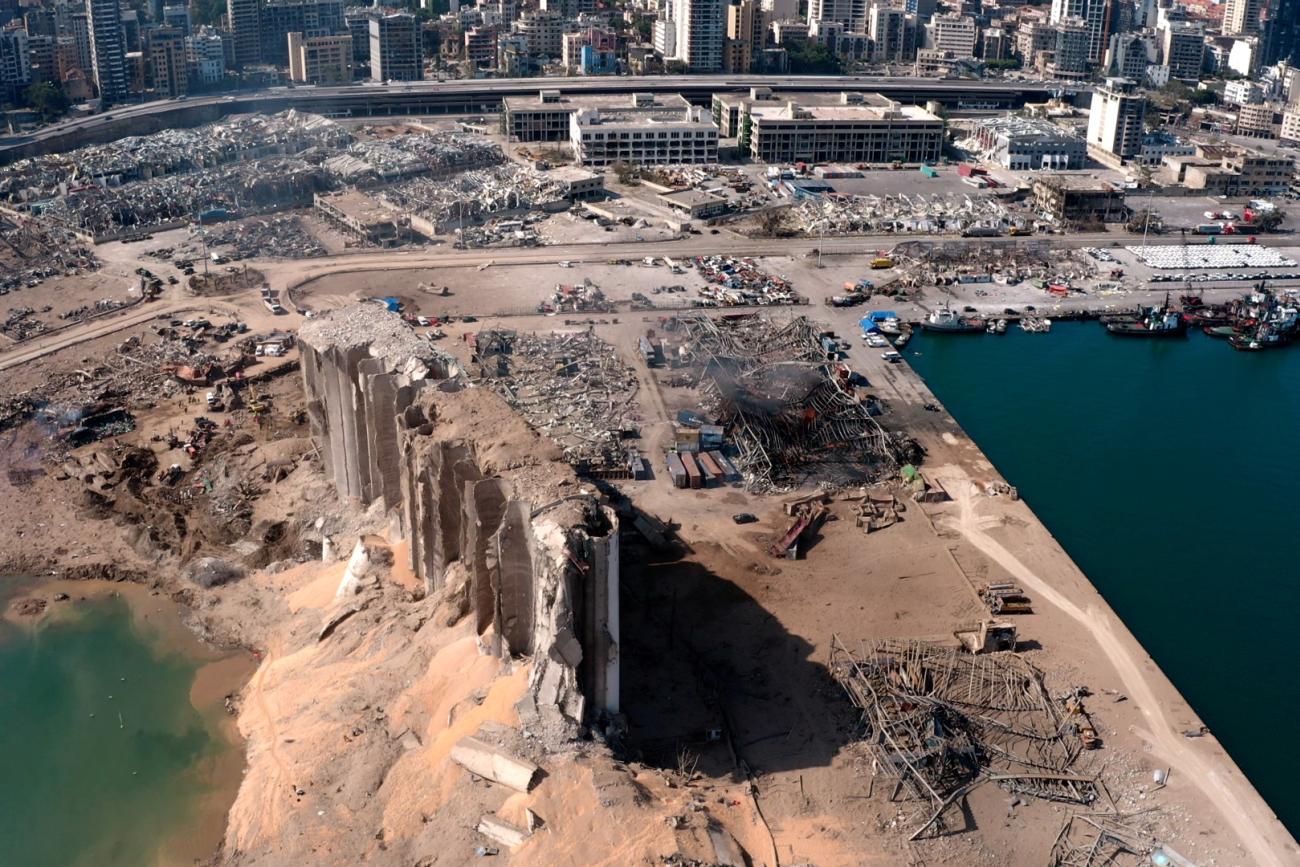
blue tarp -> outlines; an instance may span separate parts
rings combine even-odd
[[[391,312],[400,313],[403,306],[401,301],[395,297],[385,297],[382,300],[387,310]]]

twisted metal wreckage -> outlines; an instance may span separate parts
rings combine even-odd
[[[933,828],[935,837],[946,833],[945,814],[960,798],[986,780],[1013,793],[1068,804],[1089,806],[1103,800],[1114,805],[1101,779],[1084,768],[1080,758],[1084,748],[1077,725],[1061,712],[1037,669],[1015,654],[970,655],[952,647],[912,640],[888,639],[865,643],[854,653],[836,636],[832,637],[829,670],[862,714],[866,743],[876,774],[895,781],[891,799],[921,802],[910,839],[920,838]]]
[[[700,370],[699,388],[740,454],[736,461],[751,491],[792,488],[810,479],[832,484],[858,484],[894,473],[900,464],[917,460],[921,448],[906,434],[886,432],[872,416],[869,405],[853,394],[849,369],[829,359],[823,331],[803,315],[781,324],[753,313],[716,319],[705,317],[683,320],[688,342]]]

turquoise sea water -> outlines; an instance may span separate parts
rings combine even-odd
[[[159,641],[137,629],[127,604],[118,597],[89,602],[52,604],[77,607],[77,613],[34,626],[0,623],[0,863],[24,867],[143,867],[156,863],[163,840],[191,820],[207,787],[197,766],[223,748],[220,739],[190,702],[190,689],[199,663],[161,647]]]
[[[1294,835],[1300,832],[1300,753],[1286,745],[1300,715],[1294,668],[1300,583],[1294,562],[1300,485],[1300,348],[1245,354],[1197,333],[1183,340],[1145,340],[1110,337],[1098,323],[1063,323],[1044,336],[1011,329],[1005,337],[924,335],[906,349],[908,361],[1062,544],[1212,730]]]

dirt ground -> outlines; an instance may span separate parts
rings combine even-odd
[[[451,864],[474,863],[487,840],[472,829],[486,811],[523,825],[531,808],[546,824],[526,845],[499,858],[516,864],[653,864],[669,857],[709,858],[707,828],[725,826],[756,864],[1042,864],[1066,814],[1059,804],[1017,804],[991,784],[973,790],[960,812],[966,831],[907,845],[907,822],[864,756],[855,712],[825,669],[832,635],[850,643],[888,636],[950,640],[953,628],[982,614],[973,584],[1006,578],[1026,586],[1036,611],[1018,618],[1020,648],[1059,692],[1083,685],[1104,746],[1093,756],[1121,810],[1155,808],[1160,834],[1198,864],[1286,864],[1298,859],[1293,843],[1212,737],[1182,738],[1201,723],[1024,504],[985,493],[998,472],[948,415],[922,408],[936,399],[911,371],[855,345],[848,358],[887,407],[881,424],[917,436],[929,451],[924,469],[952,495],[948,503],[908,504],[902,523],[866,536],[841,500],[802,561],[774,560],[764,548],[786,528],[779,497],[748,494],[735,486],[686,492],[671,488],[659,457],[677,409],[699,407],[691,390],[669,387],[636,356],[635,338],[662,323],[654,312],[556,316],[491,315],[531,309],[555,284],[591,278],[616,299],[691,276],[638,265],[505,264],[498,264],[338,273],[304,288],[309,307],[333,307],[363,294],[398,294],[426,315],[474,312],[482,321],[451,323],[443,347],[465,356],[464,333],[490,325],[535,330],[593,326],[637,373],[636,411],[655,479],[617,484],[637,506],[671,523],[683,546],[675,556],[655,555],[626,533],[621,586],[623,698],[628,735],[609,745],[583,741],[564,753],[542,755],[515,729],[496,735],[543,766],[546,779],[525,797],[471,778],[446,758],[451,743],[487,723],[511,727],[528,661],[504,662],[482,654],[467,623],[449,615],[442,599],[416,600],[413,577],[394,564],[362,590],[358,613],[321,641],[321,625],[337,614],[342,561],[358,538],[402,562],[401,541],[383,539],[390,521],[339,499],[324,477],[303,421],[300,381],[292,369],[258,387],[272,408],[265,422],[245,410],[219,415],[217,432],[196,460],[167,441],[206,411],[200,394],[180,390],[139,401],[135,431],[79,449],[51,449],[49,429],[29,424],[2,433],[7,474],[0,474],[0,543],[10,571],[148,580],[186,604],[198,633],[257,650],[262,663],[239,697],[239,724],[248,746],[247,769],[215,864]],[[863,309],[823,306],[845,279],[901,277],[868,269],[867,257],[792,253],[763,261],[814,302],[800,310],[852,339]],[[150,338],[147,323],[78,342],[5,372],[4,392],[26,391],[101,362],[129,337]],[[299,315],[272,317],[252,290],[208,303],[171,293],[155,308],[163,319],[197,305],[261,331],[300,324]],[[207,588],[184,576],[203,553],[241,564],[245,578]],[[106,245],[108,268],[129,265],[127,245]],[[260,261],[273,285],[298,266]],[[974,301],[1001,306],[1015,297],[1002,286]],[[421,281],[454,288],[448,300],[416,290]],[[355,257],[391,268],[404,261],[400,253]],[[174,462],[184,473],[174,488],[157,479]],[[320,562],[325,537],[339,547],[335,559]],[[730,515],[753,512],[759,523],[738,527]],[[1165,787],[1153,784],[1155,769],[1174,769]]]

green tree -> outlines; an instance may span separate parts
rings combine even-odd
[[[1272,232],[1277,231],[1285,220],[1286,216],[1284,212],[1277,208],[1261,212],[1255,215],[1254,225],[1264,232]]]
[[[792,44],[788,49],[790,73],[795,74],[838,74],[842,71],[841,60],[826,46],[809,40]]]
[[[28,107],[37,112],[43,120],[50,120],[61,116],[69,109],[70,102],[63,90],[49,81],[31,85],[23,91],[23,103]]]

